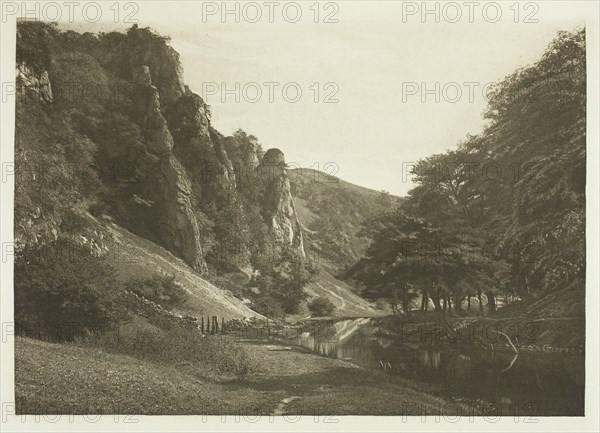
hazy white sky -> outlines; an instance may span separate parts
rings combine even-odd
[[[480,132],[485,101],[481,86],[499,80],[516,69],[536,61],[558,30],[570,30],[583,25],[580,13],[571,1],[569,9],[558,8],[559,2],[540,3],[534,17],[539,23],[523,23],[524,17],[534,10],[520,10],[519,23],[514,23],[514,10],[508,9],[513,2],[502,2],[502,18],[496,23],[487,22],[481,10],[474,9],[473,23],[469,23],[468,9],[462,5],[463,18],[457,23],[436,23],[432,14],[424,24],[419,13],[403,21],[402,2],[355,2],[336,2],[340,9],[334,15],[338,23],[313,23],[314,11],[308,8],[314,2],[301,3],[302,17],[298,23],[285,22],[280,9],[275,9],[273,24],[269,22],[266,7],[259,1],[264,16],[258,23],[239,22],[231,14],[223,24],[220,14],[203,18],[201,2],[141,2],[136,15],[140,26],[150,26],[160,33],[170,35],[172,46],[180,53],[186,82],[195,93],[204,94],[209,85],[218,92],[205,98],[212,108],[212,124],[223,133],[228,135],[239,127],[257,136],[264,148],[278,147],[285,153],[288,163],[324,170],[326,163],[335,163],[339,169],[335,174],[345,180],[368,187],[403,195],[413,186],[403,180],[402,165],[452,147],[469,133]],[[283,99],[282,88],[287,83],[296,83],[302,91],[299,101],[294,104]],[[428,95],[425,104],[421,99],[422,82],[430,89],[447,86],[446,99],[441,92],[440,102],[435,102],[435,95]],[[249,83],[258,83],[263,94],[255,104],[256,87],[247,87],[246,99],[241,89]],[[238,103],[231,93],[222,101],[222,89],[234,90],[238,82],[240,87]],[[319,22],[335,9],[320,4]],[[336,103],[324,103],[323,99],[337,88]],[[269,102],[269,87],[265,82],[280,83],[273,91],[274,101]],[[414,82],[415,95],[402,95],[409,85]],[[319,83],[319,102],[314,101],[314,84]],[[455,103],[457,86],[447,83],[457,83],[463,95]],[[291,86],[287,94],[290,100],[297,94]],[[475,91],[473,101],[469,96],[469,86]],[[248,17],[255,12],[247,8]],[[447,10],[448,17],[455,11]]]

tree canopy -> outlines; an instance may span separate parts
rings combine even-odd
[[[586,92],[585,30],[560,32],[537,63],[511,74],[492,88],[484,117],[487,123],[481,135],[471,135],[448,152],[430,156],[418,162],[413,169],[415,185],[400,208],[372,219],[366,229],[374,240],[367,253],[350,271],[349,276],[363,282],[367,298],[387,298],[393,309],[399,306],[407,313],[413,298],[422,293],[424,305],[430,295],[436,309],[441,309],[440,299],[458,304],[465,295],[487,294],[489,309],[495,309],[495,294],[502,292],[537,298],[558,290],[583,289],[585,276]]]

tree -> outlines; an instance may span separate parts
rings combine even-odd
[[[17,334],[43,339],[58,341],[70,341],[86,332],[102,332],[127,319],[127,315],[123,300],[123,289],[115,278],[115,270],[102,258],[91,255],[89,249],[67,240],[59,240],[35,250],[27,250],[15,258],[15,319]]]
[[[300,305],[308,296],[304,290],[305,286],[314,279],[316,269],[313,263],[302,256],[299,251],[292,247],[285,245],[271,244],[260,253],[258,257],[253,260],[257,273],[249,284],[258,287],[262,296],[269,296],[277,302],[285,313],[292,314],[297,312]]]
[[[416,186],[396,214],[379,216],[370,221],[366,229],[374,241],[367,252],[367,256],[350,269],[349,275],[364,283],[366,297],[384,296],[395,306],[409,284],[421,288],[424,310],[430,297],[437,311],[449,310],[453,300],[456,308],[464,296],[477,295],[483,314],[482,295],[486,295],[489,311],[496,310],[496,295],[501,292],[518,292],[523,296],[537,297],[562,288],[581,288],[585,284],[585,116],[586,112],[585,35],[583,30],[572,33],[560,32],[538,63],[511,74],[493,89],[486,114],[488,125],[480,136],[469,136],[453,150],[425,158],[416,164],[414,171]]]
[[[497,85],[491,93],[486,117],[491,123],[477,146],[472,149],[503,167],[517,167],[510,178],[505,177],[493,185],[489,182],[481,184],[481,194],[486,196],[490,212],[503,216],[502,224],[492,227],[498,238],[498,249],[511,257],[515,287],[524,297],[537,297],[549,292],[572,285],[582,287],[585,276],[585,177],[586,64],[585,30],[570,33],[561,31],[537,63],[514,73]],[[499,197],[498,190],[505,192]]]
[[[312,315],[318,317],[327,316],[331,314],[334,310],[335,306],[329,298],[321,296],[313,299],[308,304],[308,308]]]

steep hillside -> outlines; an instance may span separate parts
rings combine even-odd
[[[358,259],[371,241],[360,232],[364,220],[399,203],[402,199],[351,184],[313,170],[286,170],[285,155],[278,149],[263,150],[257,138],[240,130],[227,137],[212,127],[210,107],[184,84],[178,53],[170,47],[168,39],[147,28],[132,27],[125,33],[80,34],[40,22],[20,22],[17,34],[17,100],[15,237],[18,255],[66,238],[89,247],[91,255],[104,256],[117,270],[121,282],[164,274],[171,275],[194,295],[183,309],[192,315],[213,314],[228,317],[266,315],[302,318],[307,315],[306,303],[315,297],[327,297],[335,306],[334,316],[368,316],[379,314],[348,285],[334,277]],[[17,275],[27,287],[27,273]]]
[[[349,266],[355,263],[363,254],[371,240],[362,233],[363,223],[379,213],[399,205],[403,199],[384,192],[376,191],[346,182],[338,178],[315,170],[302,168],[287,170],[300,223],[304,233],[304,246],[307,256],[313,260],[318,269],[315,279],[305,288],[311,299],[323,296],[330,300],[335,307],[332,317],[367,317],[388,313],[378,309],[359,295],[357,288],[337,278]],[[309,314],[306,310],[293,317],[302,318]]]
[[[305,246],[308,255],[329,271],[334,274],[355,263],[363,254],[371,241],[361,233],[362,225],[366,220],[383,211],[397,206],[402,202],[402,198],[380,191],[376,191],[349,183],[328,174],[310,169],[302,168],[289,170],[292,194],[294,195],[300,221],[304,228]]]
[[[169,39],[135,25],[125,33],[115,32],[95,34],[59,30],[55,25],[38,22],[20,22],[17,29],[16,177],[15,232],[17,258],[56,242],[68,241],[88,246],[90,254],[113,262],[123,281],[163,271],[185,281],[186,289],[197,294],[190,311],[239,316],[255,315],[244,303],[200,278],[233,272],[258,270],[264,278],[259,297],[276,299],[288,309],[295,309],[294,293],[286,293],[287,286],[299,282],[307,266],[302,236],[282,152],[273,148],[264,153],[256,138],[240,130],[226,137],[211,126],[209,107],[183,83],[179,54],[169,45]],[[290,265],[296,273],[281,274],[275,284],[271,275]],[[17,276],[28,287],[26,269]],[[102,228],[101,220],[112,220],[112,225]],[[113,236],[104,239],[107,229]],[[132,265],[124,269],[123,260]]]
[[[168,45],[168,39],[151,31],[134,26],[125,33],[79,34],[71,31],[61,32],[54,26],[36,22],[20,22],[17,34],[17,76],[19,95],[17,102],[17,163],[23,176],[18,177],[15,238],[19,249],[58,237],[67,214],[90,210],[93,214],[108,213],[122,226],[163,246],[201,273],[211,268],[217,271],[250,265],[250,254],[272,242],[282,247],[290,246],[304,256],[297,218],[291,206],[288,176],[279,166],[284,157],[276,148],[266,154],[280,156],[262,161],[262,149],[256,140],[241,131],[227,138],[211,127],[209,107],[183,83],[179,54]],[[256,164],[248,167],[247,160],[255,160]]]
[[[110,251],[108,258],[117,271],[118,278],[124,281],[134,278],[145,278],[163,274],[175,276],[175,280],[191,295],[184,305],[176,309],[178,313],[197,317],[213,315],[227,319],[238,318],[263,317],[251,309],[228,291],[214,285],[205,280],[182,260],[158,245],[135,235],[112,222],[99,223],[108,234],[106,242]]]
[[[377,309],[372,303],[359,296],[356,289],[347,283],[335,277],[325,269],[321,268],[316,275],[315,280],[309,283],[305,289],[309,296],[309,300],[319,297],[324,297],[330,300],[334,304],[335,308],[330,316],[335,318],[358,317],[371,317],[389,314],[386,310]],[[304,319],[310,316],[309,310],[304,310],[291,318],[296,320]]]

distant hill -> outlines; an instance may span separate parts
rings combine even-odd
[[[346,269],[362,257],[371,240],[361,233],[364,221],[387,209],[396,207],[402,202],[402,198],[349,183],[328,174],[310,169],[301,168],[288,170],[292,194],[303,234],[306,254],[317,266],[319,271],[315,279],[305,288],[310,297],[327,297],[335,306],[332,317],[365,317],[386,314],[386,311],[378,310],[369,302],[359,296],[357,288],[338,278]],[[301,319],[309,314],[304,307],[293,319]]]
[[[306,253],[323,266],[335,274],[356,262],[365,251],[371,240],[361,235],[362,224],[369,218],[389,208],[399,206],[403,199],[385,192],[377,191],[356,185],[319,171],[303,168],[287,170],[300,222],[303,227]]]

